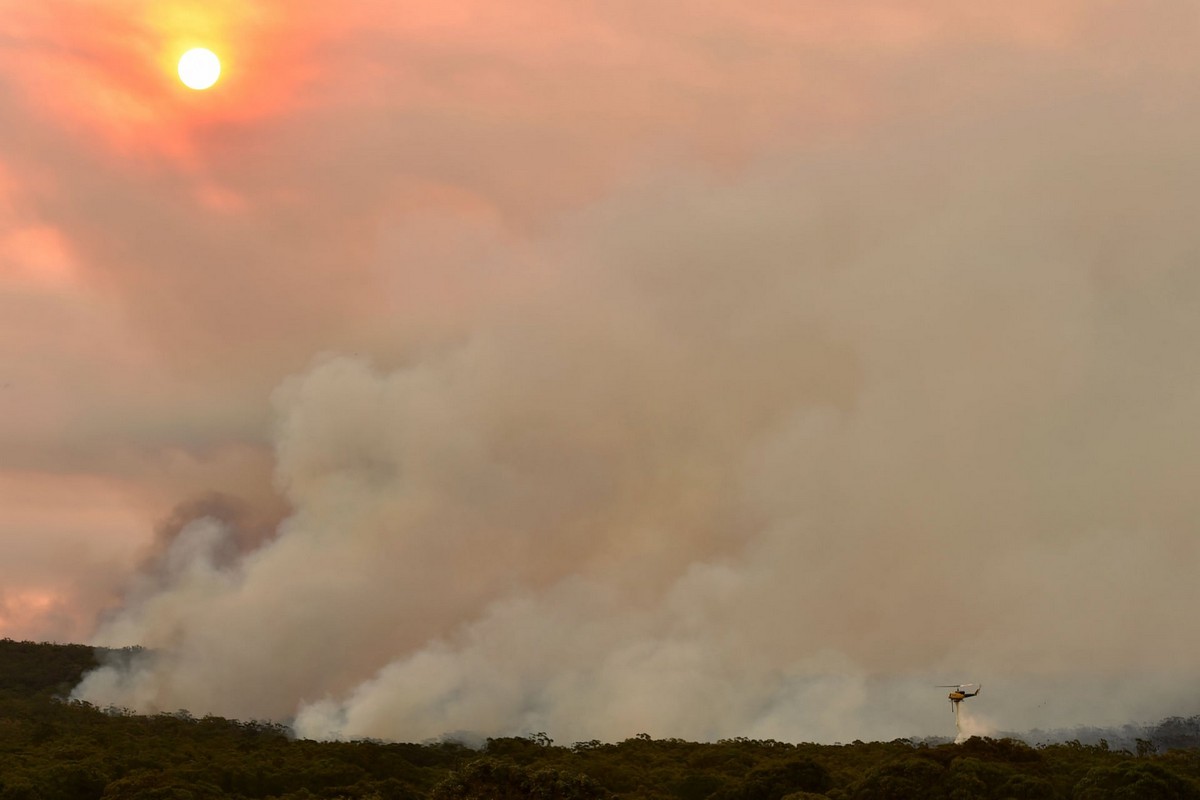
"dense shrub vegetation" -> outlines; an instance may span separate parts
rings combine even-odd
[[[655,800],[802,800],[821,797],[866,800],[917,798],[1008,800],[1125,798],[1143,800],[1200,798],[1199,719],[1172,719],[1157,726],[1163,737],[1139,741],[1134,753],[1075,742],[1034,747],[1013,739],[974,738],[961,745],[908,742],[820,745],[737,739],[705,744],[638,736],[619,743],[584,742],[559,747],[543,735],[490,739],[482,750],[455,743],[318,742],[295,740],[283,725],[176,714],[141,716],[59,700],[96,661],[97,652],[84,646],[36,644],[4,640],[0,642],[0,800],[183,800],[193,798],[351,798],[393,800],[598,800],[615,797]]]

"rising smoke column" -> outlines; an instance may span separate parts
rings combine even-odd
[[[542,730],[561,740],[652,735],[840,740],[904,736],[945,730],[944,707],[928,686],[943,674],[976,675],[1006,699],[997,726],[1161,716],[1188,686],[1163,680],[1200,667],[1196,644],[1174,635],[1197,602],[1194,481],[1200,462],[1194,417],[1200,384],[1192,353],[1200,325],[1200,286],[1191,265],[1200,244],[1189,210],[1198,188],[1188,138],[1122,126],[1103,115],[1097,120],[1051,118],[1031,132],[978,130],[898,139],[888,156],[778,157],[731,181],[681,173],[626,190],[576,215],[537,248],[538,278],[521,297],[489,312],[463,340],[385,367],[363,358],[326,354],[275,392],[277,481],[294,510],[270,541],[234,561],[221,560],[221,522],[198,520],[172,543],[170,579],[138,594],[98,632],[97,644],[151,647],[138,662],[90,674],[74,695],[103,705],[294,719],[301,735],[419,739],[459,730],[489,735]]]

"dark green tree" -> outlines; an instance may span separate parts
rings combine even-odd
[[[434,800],[608,800],[612,794],[587,776],[550,769],[539,770],[522,766],[509,761],[489,757],[473,761],[436,786],[431,795]]]
[[[909,800],[916,797],[925,800],[942,800],[948,796],[945,784],[946,770],[928,758],[908,757],[871,770],[860,783],[853,787],[848,796],[854,800]]]
[[[1072,795],[1075,800],[1200,800],[1200,790],[1195,783],[1157,764],[1140,761],[1124,761],[1112,767],[1095,767],[1077,784]]]

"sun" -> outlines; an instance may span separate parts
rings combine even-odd
[[[181,80],[187,87],[196,90],[208,89],[215,84],[220,74],[221,68],[219,59],[212,51],[205,48],[194,48],[184,53],[178,63],[178,73]]]

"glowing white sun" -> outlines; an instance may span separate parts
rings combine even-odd
[[[191,89],[198,90],[206,89],[215,84],[220,74],[221,66],[218,57],[210,50],[203,48],[194,48],[184,53],[178,63],[178,73],[182,82]]]

